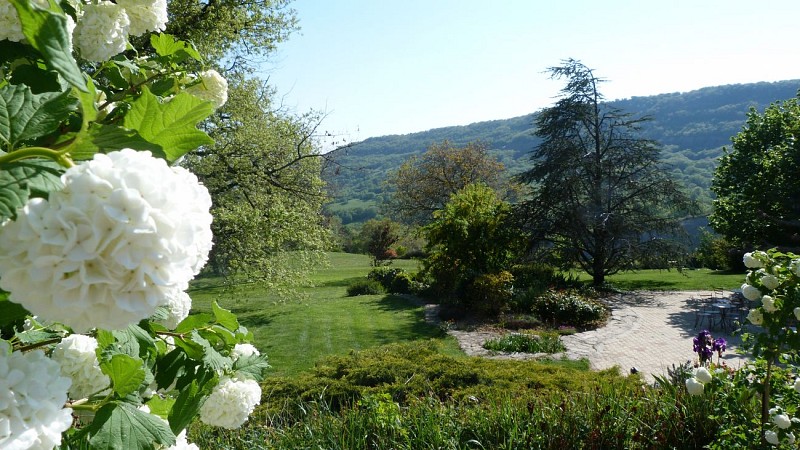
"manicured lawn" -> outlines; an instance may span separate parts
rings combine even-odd
[[[700,290],[724,289],[728,290],[740,288],[746,278],[744,273],[733,273],[726,271],[717,271],[706,269],[686,269],[681,271],[675,270],[643,270],[619,273],[606,278],[607,282],[619,289],[626,290]],[[591,277],[584,272],[576,273],[580,280],[591,281]]]
[[[332,263],[312,276],[315,286],[301,289],[302,298],[283,300],[273,292],[259,285],[246,285],[226,289],[213,279],[201,279],[190,292],[193,299],[193,311],[209,311],[211,302],[216,299],[220,305],[236,313],[241,323],[254,333],[256,346],[269,356],[273,375],[290,376],[313,367],[314,362],[327,355],[345,354],[352,351],[390,343],[427,339],[441,339],[444,353],[460,354],[457,343],[438,328],[425,323],[422,308],[399,296],[381,295],[346,297],[346,287],[352,280],[365,276],[371,269],[368,256],[334,253],[329,257]],[[417,261],[399,260],[392,265],[410,270],[416,270]]]

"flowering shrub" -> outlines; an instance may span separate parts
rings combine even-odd
[[[0,271],[0,286],[10,294],[0,302],[0,448],[26,449],[79,448],[171,449],[198,448],[186,441],[185,429],[196,416],[213,425],[231,428],[241,426],[260,399],[259,385],[268,361],[249,342],[253,335],[240,325],[235,315],[214,303],[210,314],[189,315],[191,299],[184,290],[205,264],[212,245],[210,195],[193,174],[172,165],[188,152],[213,141],[196,126],[227,100],[227,83],[219,73],[205,69],[197,51],[189,44],[164,34],[150,36],[151,55],[126,52],[128,37],[165,29],[168,17],[166,0],[55,0],[8,0],[0,2]]]
[[[749,312],[747,319],[755,327],[743,336],[745,346],[756,360],[735,372],[720,369],[709,372],[710,376],[696,374],[685,384],[690,394],[698,395],[704,392],[702,385],[723,394],[726,401],[717,406],[717,413],[725,425],[720,432],[720,436],[710,448],[756,448],[759,440],[764,447],[777,446],[794,447],[797,434],[800,430],[800,380],[798,366],[800,346],[800,336],[797,332],[797,323],[800,318],[800,256],[772,250],[768,252],[757,251],[745,254],[743,261],[749,271],[741,292],[749,301],[761,303]],[[695,340],[695,351],[699,354],[701,362],[709,361],[714,350],[721,347],[707,332],[701,332]],[[749,411],[760,411],[754,415]]]

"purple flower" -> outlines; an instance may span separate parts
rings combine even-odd
[[[718,338],[713,341],[712,350],[717,352],[719,357],[721,357],[721,353],[725,351],[726,350],[726,346],[727,344],[725,339],[723,338]]]
[[[702,330],[693,340],[693,348],[695,353],[697,353],[701,363],[704,363],[712,358],[714,351],[718,351],[719,354],[724,351],[726,343],[724,339],[721,338],[715,341],[708,330]]]

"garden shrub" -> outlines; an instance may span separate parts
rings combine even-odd
[[[557,332],[542,332],[535,334],[527,334],[513,333],[507,334],[499,338],[487,340],[483,346],[486,349],[495,351],[512,352],[537,353],[557,353],[565,351],[567,349],[561,341]]]
[[[365,279],[363,280],[357,280],[351,283],[347,288],[347,296],[370,295],[377,295],[385,293],[383,286],[378,282],[374,280]]]
[[[514,277],[509,271],[502,271],[498,273],[478,275],[472,282],[466,292],[467,302],[476,314],[494,317],[507,308],[513,294],[513,285]]]
[[[570,325],[581,328],[596,324],[606,319],[609,313],[605,305],[595,300],[581,296],[576,293],[563,291],[550,291],[538,298],[533,305],[534,311],[543,321],[556,325]]]
[[[400,268],[388,267],[377,267],[373,269],[368,273],[367,278],[379,282],[388,292],[394,280],[400,273],[404,273],[404,270]]]
[[[388,290],[393,293],[402,294],[411,294],[415,292],[416,287],[413,275],[409,273],[405,272],[398,272],[394,278],[391,282]]]

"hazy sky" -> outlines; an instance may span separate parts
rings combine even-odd
[[[323,129],[347,136],[348,142],[386,134],[402,134],[440,127],[521,116],[551,105],[563,83],[549,80],[544,70],[567,58],[576,58],[595,70],[595,74],[608,80],[601,88],[607,99],[687,91],[707,86],[800,78],[799,0],[638,0],[634,1],[614,0],[294,0],[302,31],[293,35],[264,66],[263,77],[269,77],[285,107],[300,113],[312,109],[328,112]]]

